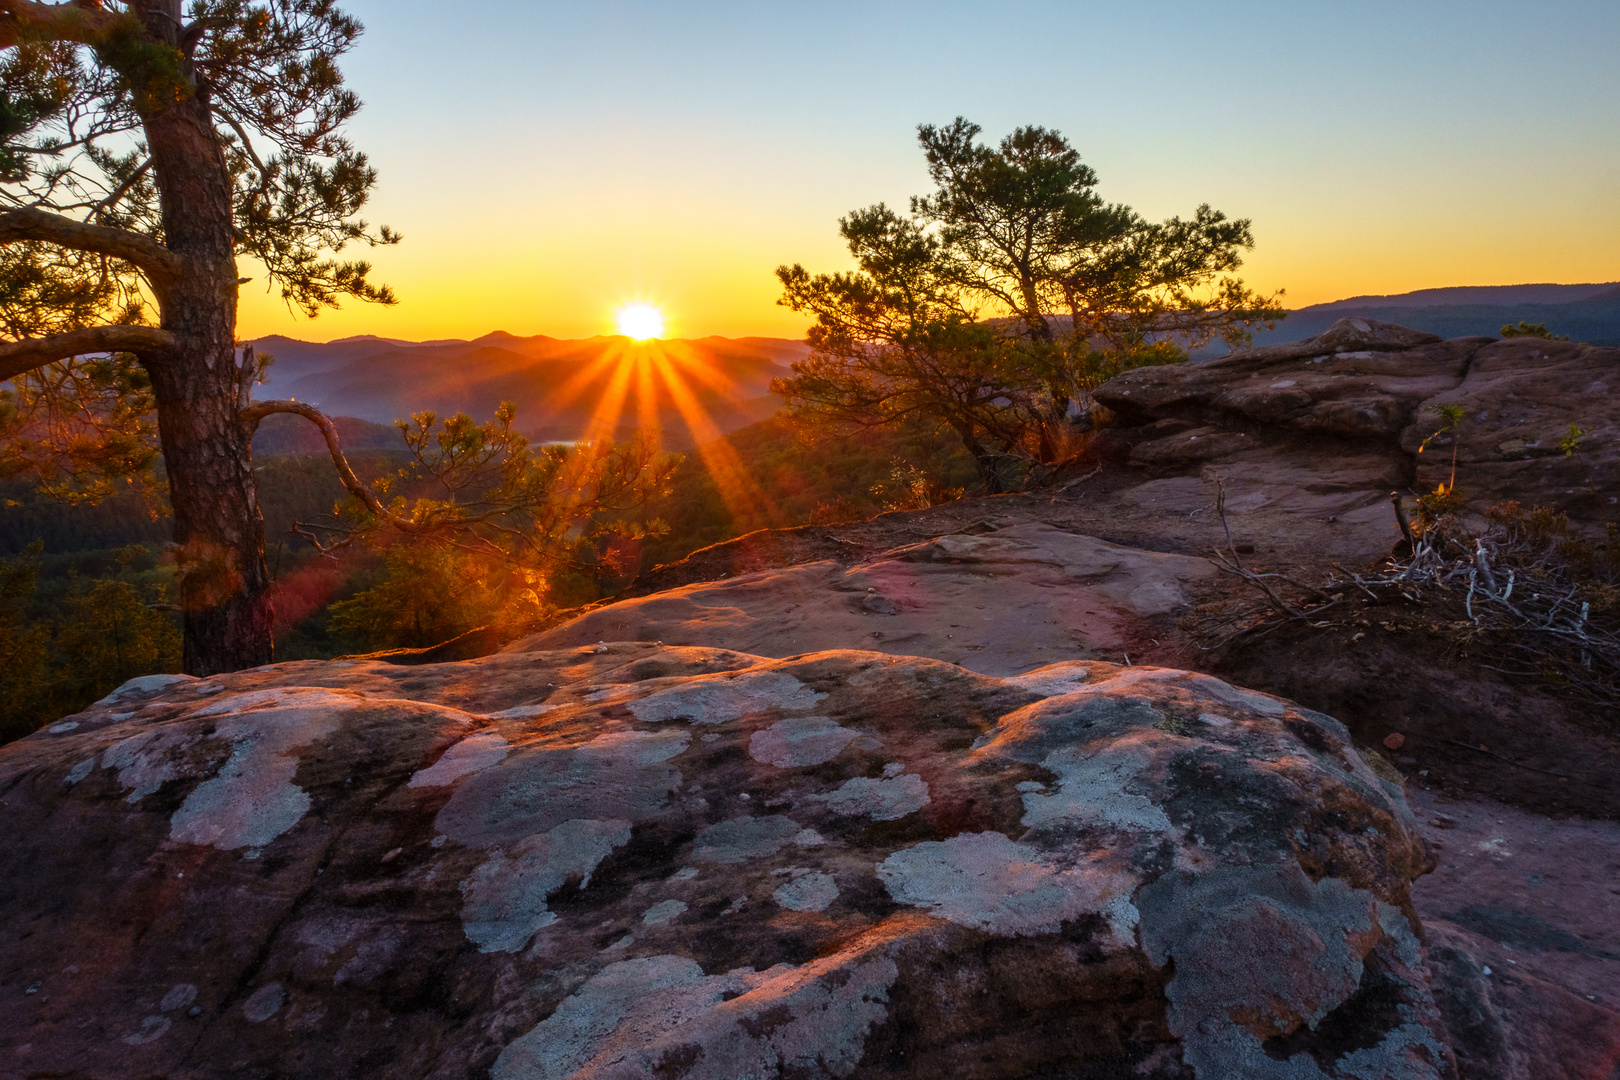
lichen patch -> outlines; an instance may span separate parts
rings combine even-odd
[[[1092,663],[1083,661],[1071,661],[1046,666],[1016,677],[1006,678],[1006,683],[1045,697],[1059,696],[1072,693],[1092,680]]]
[[[827,717],[812,716],[787,718],[755,732],[749,740],[748,752],[754,760],[781,768],[800,768],[822,764],[836,757],[859,733],[843,727]]]
[[[231,754],[217,774],[194,789],[171,818],[170,838],[181,842],[210,845],[223,850],[262,847],[295,826],[312,805],[308,794],[291,782],[298,766],[297,749],[339,729],[342,711],[332,708],[332,695],[312,693],[298,696],[311,704],[245,713],[219,722],[214,737],[232,741]],[[345,706],[352,706],[352,699],[337,699]]]
[[[554,923],[558,917],[547,909],[547,899],[573,877],[581,878],[580,888],[587,886],[591,873],[612,850],[629,842],[631,829],[629,821],[576,819],[561,823],[545,833],[524,839],[507,851],[496,851],[462,884],[463,904],[461,913],[466,936],[484,952],[519,952],[538,929]]]
[[[432,765],[415,773],[407,784],[412,788],[448,785],[465,776],[497,764],[506,757],[510,750],[510,744],[498,732],[484,731],[471,735],[452,746]]]
[[[801,836],[801,827],[783,814],[760,817],[739,817],[718,823],[704,830],[695,840],[693,857],[700,861],[712,863],[738,863],[769,857]]]
[[[642,722],[659,722],[679,719],[699,724],[713,724],[733,721],[750,714],[771,710],[786,711],[803,711],[811,709],[828,695],[815,691],[784,671],[765,671],[737,675],[723,674],[699,677],[677,686],[661,690],[628,705],[630,711]]]
[[[656,904],[646,910],[642,916],[642,923],[647,926],[660,925],[669,922],[688,910],[688,905],[683,901],[672,899]]]
[[[781,964],[761,973],[745,969],[709,977],[695,961],[679,956],[657,956],[612,963],[587,982],[544,1021],[506,1047],[491,1070],[492,1080],[614,1080],[677,1073],[688,1080],[736,1080],[747,1077],[848,1077],[859,1063],[868,1032],[887,1017],[887,992],[899,973],[894,962],[874,949],[830,957],[800,968]]]
[[[1057,790],[1050,794],[1031,791],[1022,794],[1025,812],[1021,823],[1033,829],[1065,823],[1125,831],[1164,833],[1172,828],[1168,815],[1149,796],[1130,790],[1153,763],[1149,750],[1133,742],[1117,742],[1094,754],[1084,747],[1067,747],[1046,755],[1041,764],[1059,777]],[[1151,786],[1143,782],[1141,790],[1151,790]]]
[[[881,779],[862,777],[852,778],[832,792],[813,797],[837,814],[864,815],[879,821],[896,820],[920,809],[931,801],[927,784],[919,775],[903,774]]]
[[[1015,842],[998,832],[962,833],[945,841],[928,841],[894,853],[877,866],[877,874],[895,901],[928,909],[932,914],[959,924],[1007,936],[1056,932],[1065,920],[1102,912],[1116,897],[1129,895],[1137,880],[1130,875],[1092,867],[1062,868],[1044,862],[1037,848]]]
[[[191,682],[196,681],[194,676],[180,674],[153,674],[130,679],[94,704],[98,706],[111,704],[138,693],[148,693],[160,690],[177,683]]]
[[[191,766],[183,758],[184,753],[200,740],[197,732],[183,728],[164,728],[145,731],[120,741],[101,754],[101,768],[117,771],[119,784],[129,792],[125,800],[132,806],[158,790],[163,784],[191,774]]]
[[[680,785],[681,771],[666,763],[690,744],[690,733],[680,730],[649,732],[625,730],[605,733],[580,746],[516,746],[502,761],[465,777],[436,818],[436,829],[464,846],[487,849],[506,848],[572,819],[641,819],[655,812]]]
[[[795,911],[824,911],[840,894],[835,881],[831,875],[819,872],[809,872],[779,887],[773,892],[773,897],[780,906]]]

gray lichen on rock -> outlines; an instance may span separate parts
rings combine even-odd
[[[148,1072],[176,1071],[170,988],[195,985],[204,1047],[275,1064],[292,1034],[333,1047],[333,1069],[360,1069],[359,1047],[445,1046],[446,1059],[505,1080],[882,1076],[892,1062],[948,1061],[953,1047],[997,1039],[998,1080],[1069,1068],[1109,1075],[1441,1078],[1445,1057],[1413,932],[1402,912],[1406,888],[1426,858],[1400,794],[1370,772],[1335,721],[1201,675],[1076,660],[1003,680],[937,661],[834,651],[781,660],[627,644],[470,662],[465,679],[496,705],[547,695],[545,710],[446,703],[400,699],[405,683],[380,666],[299,665],[219,679],[227,689],[205,700],[178,683],[155,723],[96,710],[75,729],[35,740],[46,784],[19,787],[127,820],[131,838],[173,863],[172,895],[210,897],[164,925],[165,952],[136,945],[150,990],[139,1014],[118,1013],[117,1036]],[[415,693],[453,686],[461,665],[441,665]],[[1053,1036],[1073,1015],[1099,1035],[1078,1042]],[[249,850],[221,870],[208,849]],[[345,688],[303,686],[318,671]],[[235,992],[198,973],[226,970]],[[465,1023],[435,1002],[452,993]]]

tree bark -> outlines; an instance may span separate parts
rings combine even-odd
[[[1052,331],[1041,309],[1039,297],[1032,276],[1024,276],[1020,282],[1020,291],[1024,301],[1024,318],[1033,339],[1039,343],[1050,344],[1053,340]]]
[[[983,445],[970,425],[955,422],[953,426],[967,451],[973,459],[985,488],[985,494],[1000,494],[1003,490],[1000,473],[993,462],[993,456]]]
[[[203,676],[269,663],[273,658],[272,617],[262,515],[257,502],[251,455],[252,425],[240,415],[241,385],[234,352],[238,275],[234,254],[232,186],[203,88],[175,100],[137,100],[160,194],[165,246],[186,268],[167,282],[155,283],[162,312],[161,327],[175,339],[171,355],[146,361],[157,404],[161,442],[168,475],[180,569],[185,671]],[[154,39],[178,45],[180,0],[138,0],[133,6]]]

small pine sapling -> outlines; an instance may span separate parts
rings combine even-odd
[[[1453,452],[1449,479],[1434,490],[1419,496],[1417,502],[1418,517],[1423,532],[1429,532],[1440,520],[1462,508],[1462,500],[1455,490],[1456,469],[1460,444],[1457,436],[1452,434]],[[1466,416],[1465,410],[1459,405],[1435,405],[1429,411],[1440,416],[1442,425],[1421,442],[1417,451],[1420,455],[1432,441],[1444,435],[1455,432]]]

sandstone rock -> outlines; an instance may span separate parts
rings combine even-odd
[[[1400,447],[1417,458],[1417,486],[1424,491],[1450,479],[1452,440],[1458,449],[1457,488],[1476,504],[1514,499],[1526,506],[1550,504],[1584,521],[1620,520],[1620,350],[1527,338],[1503,340],[1479,350],[1459,384],[1425,401],[1418,419],[1401,432]],[[1467,415],[1454,434],[1436,440],[1418,457],[1417,446],[1439,426],[1427,409],[1441,405],[1460,405]],[[1578,444],[1579,455],[1566,455],[1560,444],[1573,424],[1589,432]]]
[[[403,669],[379,663],[293,664],[129,693],[0,751],[0,918],[11,936],[0,956],[0,1060],[16,1075],[128,1076],[641,1077],[1434,1077],[1454,1075],[1408,892],[1430,860],[1398,787],[1372,773],[1333,719],[1191,672],[1072,661],[1001,679],[930,659],[841,651],[774,660],[709,648],[597,645]]]
[[[1441,920],[1430,925],[1428,955],[1433,972],[1438,1004],[1450,1032],[1461,1076],[1467,1080],[1534,1080],[1550,1076],[1609,1078],[1620,1065],[1620,1014],[1498,959],[1496,968],[1483,961],[1496,951],[1489,942]]]
[[[1408,798],[1422,819],[1434,822],[1439,858],[1437,869],[1414,885],[1413,899],[1423,917],[1434,984],[1463,1076],[1469,1080],[1530,1080],[1541,1077],[1610,1077],[1620,1064],[1620,924],[1613,918],[1620,881],[1620,822],[1547,817],[1481,799],[1444,799],[1413,785]]]
[[[1620,350],[1537,339],[1464,338],[1447,341],[1369,320],[1344,319],[1317,339],[1237,353],[1210,363],[1137,369],[1108,382],[1096,395],[1128,425],[1129,462],[1156,477],[1195,471],[1202,479],[1230,478],[1297,516],[1344,520],[1393,488],[1421,493],[1451,479],[1452,449],[1458,450],[1457,490],[1475,511],[1505,500],[1552,506],[1590,527],[1615,518],[1620,501],[1620,408]],[[1435,409],[1448,404],[1463,407],[1466,418],[1455,431],[1418,448],[1444,424]],[[1572,456],[1560,445],[1573,424],[1588,432]]]
[[[1097,399],[1129,421],[1170,417],[1256,424],[1313,433],[1393,441],[1415,418],[1420,403],[1457,385],[1471,356],[1491,340],[1471,337],[1448,342],[1385,324],[1346,319],[1320,337],[1303,342],[1240,353],[1206,364],[1141,368],[1123,374],[1100,388]]]
[[[986,674],[1012,675],[1072,655],[1118,660],[1166,626],[1187,603],[1192,587],[1212,580],[1215,572],[1206,559],[1127,548],[1037,522],[989,532],[951,535],[899,548],[853,566],[824,561],[689,585],[604,606],[510,647],[514,649],[551,649],[605,640],[658,640],[669,644],[718,646],[764,656],[782,657],[857,643],[876,649],[947,660]]]

